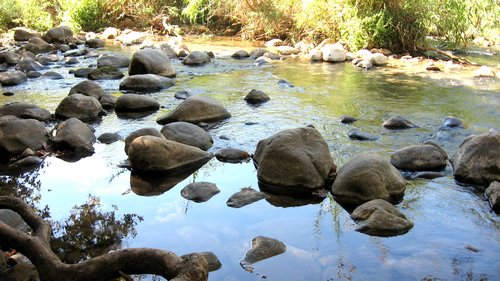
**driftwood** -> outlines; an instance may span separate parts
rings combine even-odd
[[[424,53],[428,51],[433,51],[439,54],[449,58],[455,62],[458,63],[465,65],[474,65],[470,61],[464,58],[457,56],[454,55],[449,52],[440,49],[429,47],[425,47],[427,48],[419,48],[419,52]]]
[[[0,244],[13,248],[27,257],[37,269],[41,281],[58,281],[62,280],[81,281],[87,280],[100,281],[106,281],[130,274],[152,274],[161,276],[169,280],[181,281],[196,280],[207,280],[209,271],[217,269],[207,262],[203,254],[194,253],[180,257],[169,251],[147,248],[133,248],[114,251],[76,264],[64,264],[57,255],[50,248],[51,230],[50,224],[34,213],[31,207],[20,199],[10,196],[0,196],[0,209],[9,209],[18,213],[33,231],[31,235],[13,228],[0,221]]]

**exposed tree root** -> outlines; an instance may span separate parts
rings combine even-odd
[[[58,281],[62,280],[75,281],[107,281],[127,274],[152,274],[161,276],[169,280],[183,281],[194,280],[208,280],[208,272],[216,269],[211,267],[202,254],[195,253],[180,257],[169,251],[147,248],[126,249],[115,251],[75,264],[64,264],[50,248],[51,230],[50,224],[34,213],[30,206],[20,199],[10,196],[0,196],[0,209],[9,209],[18,213],[33,231],[33,235],[28,234],[12,228],[0,221],[0,244],[11,247],[26,256],[36,267],[41,281]]]

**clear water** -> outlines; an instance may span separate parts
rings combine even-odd
[[[225,201],[234,193],[247,186],[258,189],[255,169],[252,164],[228,164],[212,160],[194,174],[168,191],[158,196],[140,196],[131,191],[130,172],[117,166],[126,159],[123,141],[108,145],[95,143],[95,155],[70,163],[54,157],[47,158],[40,169],[32,173],[30,179],[40,206],[49,205],[53,220],[62,220],[68,217],[71,207],[85,203],[89,194],[98,196],[109,211],[116,204],[119,213],[135,213],[145,219],[137,225],[138,235],[126,241],[126,247],[150,247],[170,250],[180,254],[212,250],[224,264],[220,270],[210,273],[209,280],[419,280],[427,276],[451,280],[500,280],[500,217],[492,212],[486,198],[472,187],[458,184],[451,176],[449,166],[447,177],[409,182],[403,202],[397,206],[416,225],[408,234],[390,238],[371,237],[354,231],[356,226],[345,210],[329,197],[319,204],[288,207],[266,199],[236,210],[226,206]],[[105,132],[117,132],[124,137],[134,130],[145,127],[162,128],[155,121],[158,116],[176,107],[182,101],[174,99],[174,93],[183,90],[217,99],[232,113],[232,117],[209,131],[215,142],[211,152],[227,147],[239,148],[253,153],[258,141],[284,129],[312,124],[319,130],[328,143],[335,162],[339,167],[358,152],[375,151],[387,158],[397,149],[431,139],[438,140],[451,155],[466,136],[485,132],[494,127],[500,128],[500,79],[473,79],[470,72],[442,73],[427,73],[422,64],[410,66],[394,61],[387,67],[364,71],[347,64],[310,63],[297,59],[290,59],[261,67],[254,66],[251,60],[233,60],[228,56],[238,48],[253,49],[250,45],[225,41],[215,43],[195,42],[188,44],[192,50],[213,50],[218,57],[208,66],[189,68],[175,62],[178,75],[175,86],[161,92],[151,94],[165,107],[156,113],[139,119],[121,119],[112,112],[94,125],[96,137]],[[16,93],[12,97],[0,96],[0,105],[14,100],[34,103],[53,112],[72,86],[83,79],[74,78],[65,67],[55,69],[67,78],[59,81],[30,80],[27,84],[2,89]],[[261,235],[279,239],[288,246],[284,254],[254,264],[254,273],[246,272],[239,263],[251,245],[252,238]],[[204,204],[191,202],[180,197],[180,190],[192,181],[209,181],[217,184],[221,192]],[[417,124],[419,128],[402,131],[389,131],[381,128],[382,120],[397,113]],[[266,92],[272,99],[260,107],[248,106],[242,99],[253,88]],[[382,136],[377,142],[350,141],[346,133],[354,127]],[[449,115],[463,119],[467,128],[460,130],[444,130],[440,128],[442,119]],[[342,114],[354,115],[360,120],[352,125],[340,124],[338,120]],[[118,96],[118,81],[98,82],[108,91]],[[279,79],[284,79],[296,86],[291,88],[278,85]],[[109,49],[101,52],[131,52],[131,50]],[[96,62],[91,60],[82,60],[80,68]],[[230,140],[220,139],[221,135],[227,136]],[[248,122],[257,122],[253,125],[244,125]]]

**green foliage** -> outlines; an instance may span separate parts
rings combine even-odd
[[[55,1],[47,0],[42,1],[34,0],[18,0],[12,1],[7,0],[8,5],[17,6],[18,8],[18,18],[12,20],[11,22],[20,25],[25,26],[32,29],[41,31],[45,31],[51,28],[56,24],[54,16],[56,12],[56,5]],[[0,0],[3,2],[4,0]]]
[[[97,31],[109,25],[105,16],[105,12],[103,9],[103,0],[81,0],[77,1],[71,0],[62,0],[63,6],[67,14],[64,19],[68,22],[66,24],[78,30],[93,31]]]
[[[17,4],[17,2],[12,3],[12,1],[8,0],[0,0],[0,28],[10,28],[14,26],[15,24],[14,22],[16,18],[17,17],[15,16],[20,14],[20,8]]]

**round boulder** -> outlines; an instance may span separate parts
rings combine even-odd
[[[102,67],[95,69],[88,74],[88,78],[92,80],[115,80],[120,79],[124,77],[124,74],[117,68],[112,66],[108,66],[106,67]]]
[[[9,71],[2,73],[0,73],[0,82],[2,86],[13,86],[18,85],[22,83],[27,82],[27,77],[25,73],[21,71],[17,70],[13,70],[15,71]]]
[[[105,47],[106,43],[105,41],[99,38],[93,38],[88,40],[84,43],[90,48],[100,48]]]
[[[494,181],[500,181],[500,132],[491,131],[480,135],[473,135],[464,140],[458,149],[451,158],[455,178],[461,181],[487,186]]]
[[[148,92],[153,92],[168,88],[175,84],[174,80],[166,77],[153,74],[140,74],[134,75],[128,77],[121,82],[118,88],[123,91]]]
[[[34,54],[47,53],[52,51],[55,49],[54,46],[42,39],[37,37],[32,37],[24,47],[26,51],[28,51]]]
[[[206,163],[212,158],[212,154],[195,147],[186,145],[154,136],[140,136],[133,140],[130,145],[128,151],[129,161],[133,170],[140,173],[157,173],[178,171],[189,167]]]
[[[332,62],[343,62],[346,60],[347,52],[344,48],[340,43],[337,43],[333,44],[328,44],[324,46],[321,50],[323,55],[323,61]]]
[[[168,56],[164,52],[159,49],[151,49],[150,48],[146,49],[140,50],[133,54],[129,68],[129,75],[146,74],[154,74],[166,77],[175,77],[176,73]]]
[[[95,98],[90,96],[86,96],[79,94],[74,94],[64,98],[56,108],[55,113],[58,118],[67,119],[74,117],[86,122],[89,121],[93,121],[97,119],[103,111],[103,109],[99,101]]]
[[[13,66],[18,64],[20,60],[20,56],[17,54],[13,52],[7,51],[4,51],[0,52],[0,63],[3,64],[5,63],[6,64],[10,66]]]
[[[443,127],[456,128],[464,128],[464,125],[462,120],[458,118],[452,116],[448,116],[443,119],[442,124]]]
[[[387,65],[388,61],[388,59],[384,54],[380,53],[373,53],[370,58],[370,62],[375,66],[383,66]]]
[[[197,51],[193,51],[186,57],[182,60],[182,64],[187,65],[203,65],[211,62],[211,59],[208,53],[206,52]]]
[[[395,152],[391,156],[390,163],[398,169],[409,171],[417,171],[440,170],[446,168],[448,157],[444,150],[436,144],[435,145],[429,144],[425,144],[421,145],[414,145],[406,147]]]
[[[231,148],[225,148],[217,151],[215,154],[216,159],[222,162],[231,163],[241,163],[250,161],[250,160],[252,156],[248,153],[245,151],[239,149]]]
[[[164,125],[165,124],[178,121],[182,121],[197,124],[203,122],[216,122],[231,117],[231,114],[217,101],[209,97],[195,95],[197,96],[192,96],[183,101],[177,108],[165,115],[158,118],[157,122]]]
[[[160,132],[164,135],[166,139],[174,141],[188,145],[194,146],[206,151],[213,145],[213,140],[209,133],[208,134],[205,130],[198,126],[190,123],[184,122],[174,122],[166,125],[162,128]]]
[[[352,205],[357,206],[373,199],[381,199],[389,201],[396,201],[403,197],[405,189],[406,182],[398,170],[387,161],[377,154],[373,153],[360,153],[350,160],[338,170],[336,178],[332,186],[332,193],[336,201],[345,205]]]
[[[385,120],[384,121],[382,125],[384,128],[392,130],[399,130],[413,128],[417,127],[417,126],[408,120],[400,116],[395,115]]]
[[[100,100],[105,93],[102,87],[97,83],[88,79],[77,84],[70,89],[69,95],[79,94],[96,98],[96,99]]]
[[[242,59],[250,57],[250,55],[247,51],[243,50],[240,50],[233,53],[231,57],[235,59]]]
[[[335,170],[335,166],[326,142],[315,128],[305,127],[282,131],[266,139],[259,141],[255,153],[254,160],[258,168],[257,176],[259,181],[275,193],[288,194],[305,194],[309,195],[314,191],[318,189],[324,188],[331,173]]]
[[[17,41],[27,41],[34,37],[40,37],[40,36],[37,32],[32,30],[25,27],[19,27],[14,29],[14,40]]]
[[[117,133],[103,133],[98,137],[98,141],[105,144],[110,144],[118,141],[124,139]]]
[[[128,149],[132,141],[137,138],[141,136],[153,136],[161,138],[164,138],[163,134],[158,130],[156,128],[148,127],[149,128],[145,128],[139,129],[131,133],[126,137],[125,142],[125,152],[128,156]]]
[[[40,71],[46,69],[46,67],[41,64],[34,59],[33,58],[25,57],[27,58],[22,58],[21,60],[16,67],[16,70],[22,71],[23,72],[28,73],[32,71]]]
[[[64,43],[73,38],[73,33],[72,31],[69,27],[65,26],[58,26],[60,27],[55,27],[46,32],[43,38],[46,42],[51,43]]]
[[[37,120],[31,119],[22,119],[9,115],[0,117],[0,151],[5,151],[6,153],[1,153],[2,157],[10,155],[20,155],[28,148],[36,151],[42,149],[49,139],[49,134],[43,123]]]
[[[245,97],[244,99],[247,103],[255,105],[260,104],[266,102],[270,100],[270,97],[266,94],[263,91],[259,90],[252,89]]]
[[[41,121],[47,121],[51,118],[51,114],[49,111],[32,104],[20,102],[16,102],[12,103],[6,104],[0,108],[0,116],[13,115],[20,118],[27,119],[35,119]]]
[[[96,137],[88,125],[76,118],[70,118],[59,124],[54,128],[55,132],[54,136],[52,140],[55,148],[62,150],[68,150],[75,153],[82,155],[90,155],[94,153],[93,145],[96,141]]]
[[[104,55],[98,58],[97,61],[97,67],[103,67],[112,66],[118,68],[120,68],[129,67],[131,60],[128,56],[124,55],[113,54],[113,55],[109,54],[108,55]]]
[[[125,94],[117,98],[115,106],[116,111],[123,112],[136,112],[155,111],[159,109],[160,105],[158,101],[151,97],[142,95],[134,94]]]

